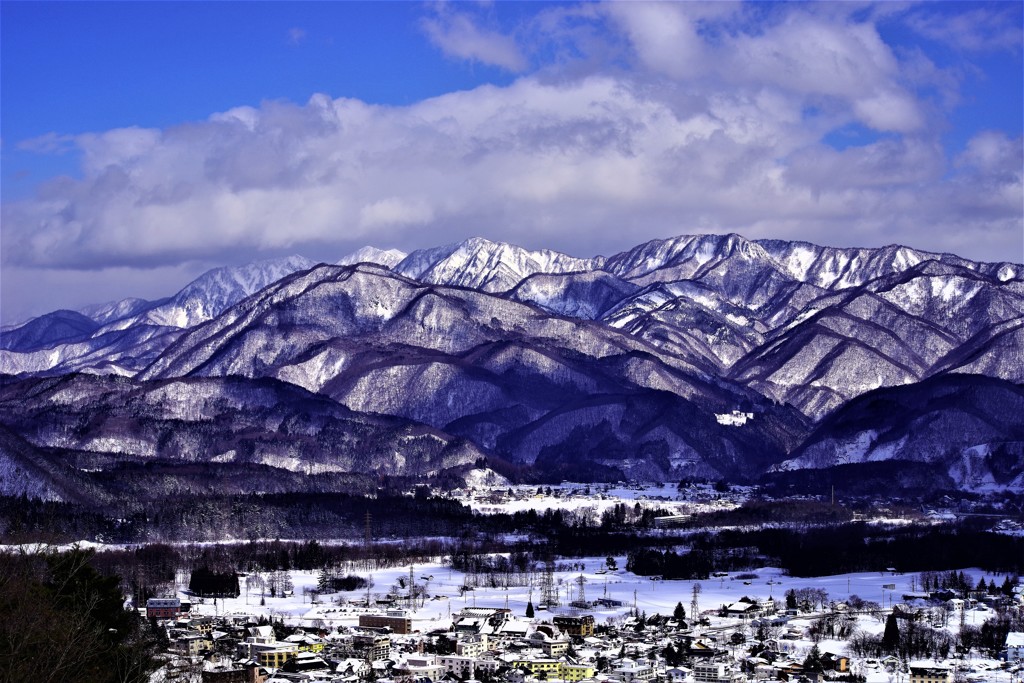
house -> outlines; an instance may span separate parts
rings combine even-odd
[[[475,657],[462,655],[448,655],[438,657],[438,663],[444,668],[447,673],[451,673],[463,680],[471,678],[475,675],[475,665],[476,661]]]
[[[147,600],[146,609],[146,618],[167,619],[173,619],[178,617],[181,612],[181,602],[179,598],[151,598]]]
[[[408,634],[412,633],[412,620],[410,615],[404,610],[387,610],[384,614],[360,615],[358,623],[360,627],[367,628],[389,628],[394,634]]]
[[[352,643],[353,649],[361,654],[363,658],[371,662],[381,661],[388,658],[391,653],[391,640],[389,636],[382,633],[371,631],[365,631],[365,632],[353,634]]]
[[[503,622],[495,631],[494,635],[501,640],[513,640],[525,638],[531,626],[528,622],[510,618]]]
[[[259,664],[264,667],[271,668],[280,668],[290,659],[297,656],[299,652],[295,646],[283,643],[274,643],[257,648],[254,653]]]
[[[285,638],[283,641],[295,644],[301,652],[306,652],[319,653],[324,650],[325,644],[323,640],[319,638],[303,632],[298,632]]]
[[[821,662],[826,669],[841,673],[846,673],[849,669],[849,658],[845,656],[839,655],[830,652],[826,652],[821,654]]]
[[[279,668],[290,658],[296,656],[299,652],[298,644],[286,642],[280,642],[276,640],[272,627],[267,626],[248,627],[246,639],[236,646],[236,656],[242,659],[255,659],[261,666],[271,668]]]
[[[360,678],[365,676],[371,668],[365,660],[354,658],[347,658],[338,662],[336,669],[337,674],[344,677],[355,677]]]
[[[202,683],[263,683],[269,676],[268,672],[254,663],[238,664],[228,661],[214,661],[205,663],[201,676]]]
[[[629,662],[621,665],[613,670],[614,675],[624,683],[645,683],[654,679],[655,673],[651,666],[645,663],[633,662]]]
[[[547,658],[516,658],[512,663],[513,668],[526,670],[531,674],[535,676],[543,672],[546,678],[557,678],[560,665],[560,663],[557,659]]]
[[[691,515],[681,514],[676,514],[674,515],[666,515],[655,517],[653,520],[655,528],[666,528],[683,526],[691,517]]]
[[[177,638],[173,644],[173,648],[183,655],[191,657],[213,650],[213,642],[207,635],[194,632],[189,632]]]
[[[554,625],[565,635],[583,637],[593,636],[595,621],[593,615],[583,615],[581,616],[555,616],[553,620]]]
[[[683,683],[683,681],[687,680],[690,670],[685,668],[677,667],[666,669],[665,675],[668,683]]]
[[[488,649],[488,639],[486,634],[478,634],[476,635],[470,634],[460,637],[456,643],[456,654],[462,656],[474,658],[478,657]]]
[[[576,682],[593,678],[595,674],[595,669],[591,666],[586,664],[563,661],[559,668],[559,676],[563,681]]]
[[[563,656],[568,652],[569,643],[565,639],[546,639],[542,644],[542,649],[546,656],[556,658]]]
[[[557,658],[567,653],[569,644],[565,639],[552,637],[544,631],[551,631],[550,626],[541,625],[538,629],[531,634],[527,640],[530,646],[540,648],[548,658]]]
[[[394,668],[395,677],[409,677],[415,680],[424,679],[435,682],[441,679],[445,673],[445,669],[438,663],[436,658],[432,655],[408,655],[404,662]]]
[[[932,662],[913,662],[909,664],[909,683],[952,683],[952,676],[948,665]]]
[[[694,681],[697,683],[733,683],[736,681],[743,681],[747,679],[743,674],[734,672],[732,666],[732,662],[722,661],[710,661],[695,664],[693,670]]]
[[[757,615],[760,611],[760,607],[756,603],[740,601],[726,606],[726,615],[730,617],[737,617],[744,620],[750,619]]]
[[[300,652],[295,656],[287,660],[280,669],[287,673],[304,673],[312,671],[330,671],[330,665],[321,657],[311,652]]]
[[[1004,649],[1001,657],[1004,661],[1011,662],[1017,662],[1024,661],[1024,632],[1009,632],[1007,636]]]

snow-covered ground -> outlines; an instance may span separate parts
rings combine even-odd
[[[633,506],[639,504],[642,509],[662,509],[671,514],[692,514],[738,507],[747,497],[748,490],[737,486],[728,494],[717,492],[709,485],[700,485],[680,491],[676,484],[617,484],[613,485],[599,484],[563,483],[559,485],[539,487],[526,485],[510,486],[478,486],[454,492],[452,496],[472,509],[485,514],[513,513],[522,511],[555,509],[591,512],[597,519],[605,511],[621,503]],[[538,487],[545,492],[539,494]]]

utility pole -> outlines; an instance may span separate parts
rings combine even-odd
[[[410,564],[409,572],[408,597],[408,606],[411,611],[414,607],[414,568],[412,564]]]
[[[372,530],[372,515],[368,510],[365,515],[365,526],[364,547],[366,558],[366,565],[368,569],[372,566],[373,553]]]

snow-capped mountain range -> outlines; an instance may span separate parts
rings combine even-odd
[[[990,410],[1020,401],[1024,376],[1024,265],[978,262],[906,248],[844,249],[773,240],[751,241],[736,235],[693,235],[649,242],[610,257],[579,258],[480,239],[406,254],[366,247],[330,265],[293,257],[210,271],[168,299],[153,302],[131,299],[81,311],[57,311],[0,333],[4,437],[0,445],[6,470],[23,461],[24,490],[47,491],[29,454],[44,449],[65,449],[65,462],[119,457],[268,465],[298,471],[321,472],[368,466],[378,471],[429,474],[486,458],[545,477],[671,479],[698,477],[740,480],[884,460],[933,463],[947,486],[1024,486],[1024,410]],[[388,446],[362,458],[351,449],[301,446],[327,429],[361,431]],[[169,420],[248,425],[245,430],[184,441],[159,426]],[[314,406],[299,438],[289,439],[281,421],[296,411],[274,399]],[[251,393],[257,419],[231,420]],[[864,411],[872,401],[891,402],[899,410]],[[413,442],[395,437],[404,430],[420,434]],[[196,405],[192,390],[208,398]]]

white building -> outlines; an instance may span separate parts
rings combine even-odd
[[[746,677],[740,673],[733,673],[732,662],[704,662],[695,665],[693,670],[694,680],[697,683],[735,683],[738,681],[745,681]]]
[[[456,644],[456,654],[462,656],[474,658],[479,656],[488,649],[488,639],[486,634],[480,634],[478,635],[465,635],[459,638]]]
[[[1010,632],[1007,636],[1005,648],[1005,653],[1004,657],[1007,662],[1018,662],[1024,660],[1024,632]]]

